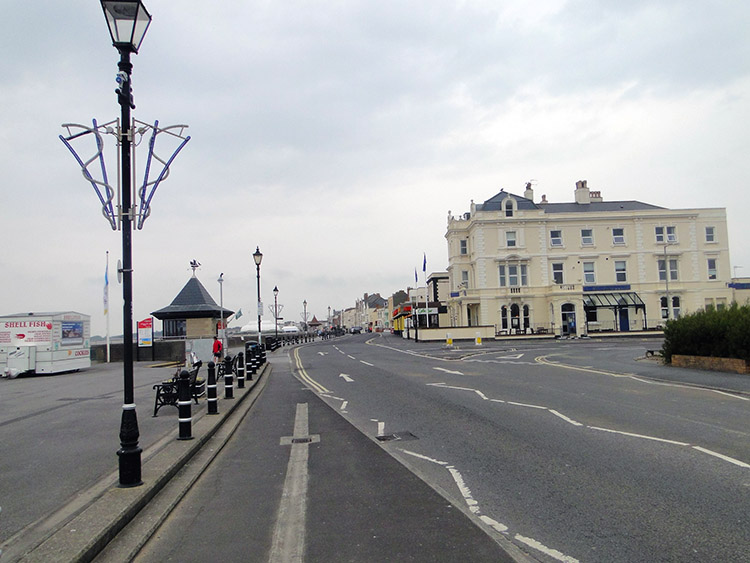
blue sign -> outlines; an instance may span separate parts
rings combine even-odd
[[[628,291],[632,288],[630,284],[622,284],[620,285],[603,285],[583,286],[583,292],[605,292]]]

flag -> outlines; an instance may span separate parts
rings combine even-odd
[[[240,318],[242,316],[242,312],[240,308],[235,314],[235,320]]]
[[[426,263],[427,265],[426,258],[426,252],[424,255],[423,268],[423,272],[426,273]]]
[[[415,283],[418,284],[418,279],[417,270],[415,267]]]
[[[104,291],[103,292],[103,307],[105,317],[108,313],[108,284],[109,286],[108,277],[108,251],[107,253],[107,261],[105,269]]]

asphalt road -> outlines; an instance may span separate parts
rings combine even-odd
[[[492,562],[513,561],[490,536],[472,522],[461,507],[454,506],[380,448],[378,444],[364,436],[292,375],[292,367],[282,351],[271,356],[273,371],[260,398],[229,442],[135,559],[141,563],[171,561],[307,561],[311,562],[454,561]]]
[[[300,376],[334,408],[369,437],[392,437],[382,445],[394,456],[458,506],[464,504],[489,534],[508,540],[544,561],[750,561],[750,400],[747,377],[678,370],[649,361],[634,361],[654,344],[630,340],[496,343],[480,349],[468,345],[457,351],[434,345],[416,345],[390,336],[364,335],[299,348]],[[736,388],[746,395],[710,389]]]
[[[484,346],[412,343],[389,335],[363,334],[317,342],[273,353],[274,377],[241,429],[185,500],[189,509],[175,512],[143,554],[144,560],[200,560],[213,557],[216,547],[205,538],[222,537],[222,560],[263,560],[279,542],[276,532],[292,450],[308,452],[308,484],[304,552],[308,561],[461,560],[502,560],[501,544],[521,559],[523,552],[540,561],[750,561],[750,377],[670,368],[642,358],[645,350],[660,344],[636,339],[486,342]],[[71,374],[0,381],[0,544],[61,507],[115,482],[122,387],[121,364]],[[143,450],[175,432],[176,410],[152,419],[153,385],[172,372],[138,364],[134,381]],[[320,442],[281,445],[280,439],[298,437],[296,405],[307,404],[308,434],[319,436]],[[193,549],[182,553],[173,550],[187,539],[195,538]],[[300,530],[300,522],[292,519],[281,529]],[[206,413],[203,401],[194,416]]]

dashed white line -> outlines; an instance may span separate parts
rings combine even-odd
[[[742,400],[745,401],[750,401],[750,398],[746,397],[744,397],[730,393],[718,390],[712,390],[713,392],[736,399]]]
[[[575,426],[583,426],[583,424],[571,419],[555,410],[549,408],[549,412],[567,422]]]
[[[750,468],[750,464],[746,463],[722,454],[703,448],[699,446],[692,446],[694,449],[736,465],[745,468]]]
[[[443,466],[447,466],[449,464],[446,462],[437,460],[423,455],[418,453],[407,450],[400,450],[407,454],[427,461]]]
[[[446,385],[445,383],[432,383],[426,385],[437,387],[443,389],[448,389],[473,392],[485,400],[498,403],[505,403],[511,405],[549,411],[550,413],[574,426],[637,438],[663,443],[686,447],[690,447],[696,450],[743,468],[750,468],[750,464],[745,462],[702,447],[679,441],[623,431],[607,428],[586,425],[572,419],[556,410],[540,405],[535,405],[511,401],[489,398],[480,391],[476,389],[464,387]]]
[[[466,484],[462,475],[454,466],[442,461],[408,450],[402,449],[402,452],[411,456],[443,466],[449,471],[469,510],[478,517],[480,521],[490,527],[495,531],[502,534],[507,535],[509,529],[506,525],[499,522],[488,516],[481,514],[481,510],[479,504],[473,497],[470,489]],[[515,534],[515,539],[520,542],[549,556],[565,563],[578,563],[578,559],[565,555],[559,551],[548,547],[536,540],[524,536],[520,534]]]
[[[633,433],[611,429],[604,428],[592,426],[588,426],[586,427],[595,430],[618,434],[623,435],[655,441],[676,445],[683,446],[690,446],[690,444],[682,442],[665,439],[651,436]]]
[[[460,472],[456,470],[453,466],[447,466],[447,468],[453,478],[467,505],[470,511],[476,514],[479,512],[478,502],[472,497],[471,490],[466,485]]]
[[[569,556],[567,556],[557,550],[549,548],[536,540],[519,535],[521,534],[516,534],[514,539],[525,544],[526,545],[544,553],[550,557],[565,563],[579,563],[579,560]]]
[[[526,407],[531,408],[544,410],[548,410],[547,407],[536,405],[521,403],[517,402],[507,401],[507,404]]]
[[[508,527],[504,525],[485,515],[481,515],[480,518],[483,522],[497,531],[501,533],[504,533],[508,531]]]
[[[375,367],[373,366],[375,365],[362,360],[360,360],[360,363],[364,364],[371,367]]]

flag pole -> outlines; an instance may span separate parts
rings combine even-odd
[[[108,266],[109,252],[106,250],[105,284],[104,291],[104,310],[106,322],[106,360],[109,364],[111,360],[110,351],[110,337],[109,314],[109,308],[108,304],[109,298]]]
[[[423,271],[426,289],[426,313],[427,321],[426,325],[429,330],[430,325],[429,318],[429,291],[427,283],[426,270],[426,252],[424,255],[423,267]]]

